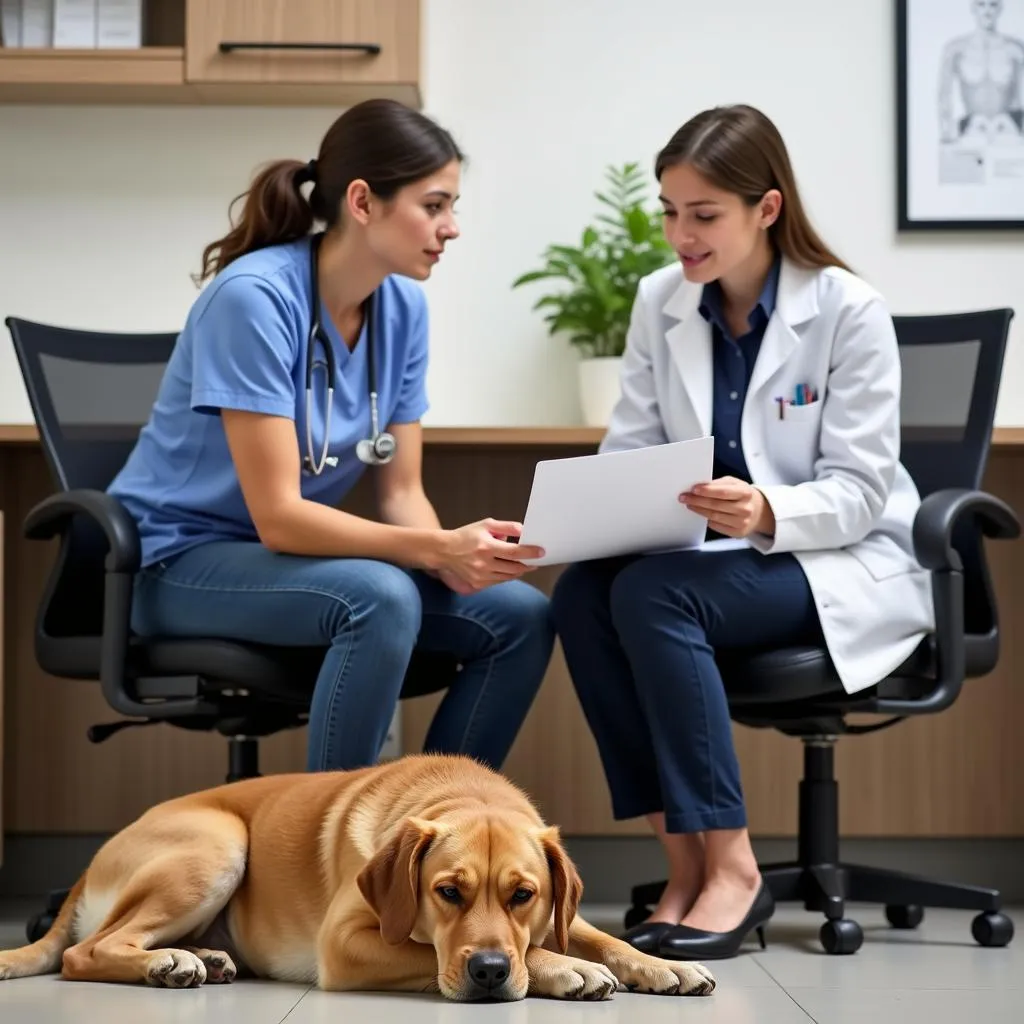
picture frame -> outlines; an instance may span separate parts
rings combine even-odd
[[[1011,231],[1024,229],[1024,0],[895,0],[896,72],[897,226],[899,231]]]

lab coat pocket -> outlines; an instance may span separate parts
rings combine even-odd
[[[920,570],[916,562],[894,544],[887,540],[879,543],[870,540],[850,546],[846,549],[868,572],[877,583],[901,575]]]
[[[790,404],[785,407],[781,422],[804,423],[817,419],[820,415],[822,407],[821,399],[801,405]]]

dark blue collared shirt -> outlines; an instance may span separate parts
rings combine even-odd
[[[740,433],[741,417],[746,394],[765,330],[775,306],[780,262],[776,258],[756,304],[750,315],[748,332],[738,338],[733,337],[723,315],[721,289],[717,281],[704,286],[699,307],[700,314],[711,323],[712,331],[713,375],[713,405],[712,432],[715,438],[714,477],[733,476],[750,483],[750,477],[743,451]]]

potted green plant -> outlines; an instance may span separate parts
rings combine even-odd
[[[520,275],[511,286],[515,288],[542,280],[565,280],[568,288],[540,296],[532,308],[544,310],[549,335],[568,335],[568,343],[580,350],[579,384],[582,412],[587,425],[606,426],[619,392],[619,371],[639,279],[674,260],[676,255],[663,237],[660,211],[644,207],[645,184],[638,163],[628,163],[620,167],[606,168],[607,190],[594,193],[606,210],[595,215],[595,224],[584,227],[579,246],[552,244],[543,252],[544,266]]]

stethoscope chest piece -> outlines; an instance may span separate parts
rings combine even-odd
[[[380,432],[374,437],[360,440],[357,444],[356,449],[357,457],[367,465],[380,465],[388,463],[393,459],[397,445],[395,438],[388,432]]]

